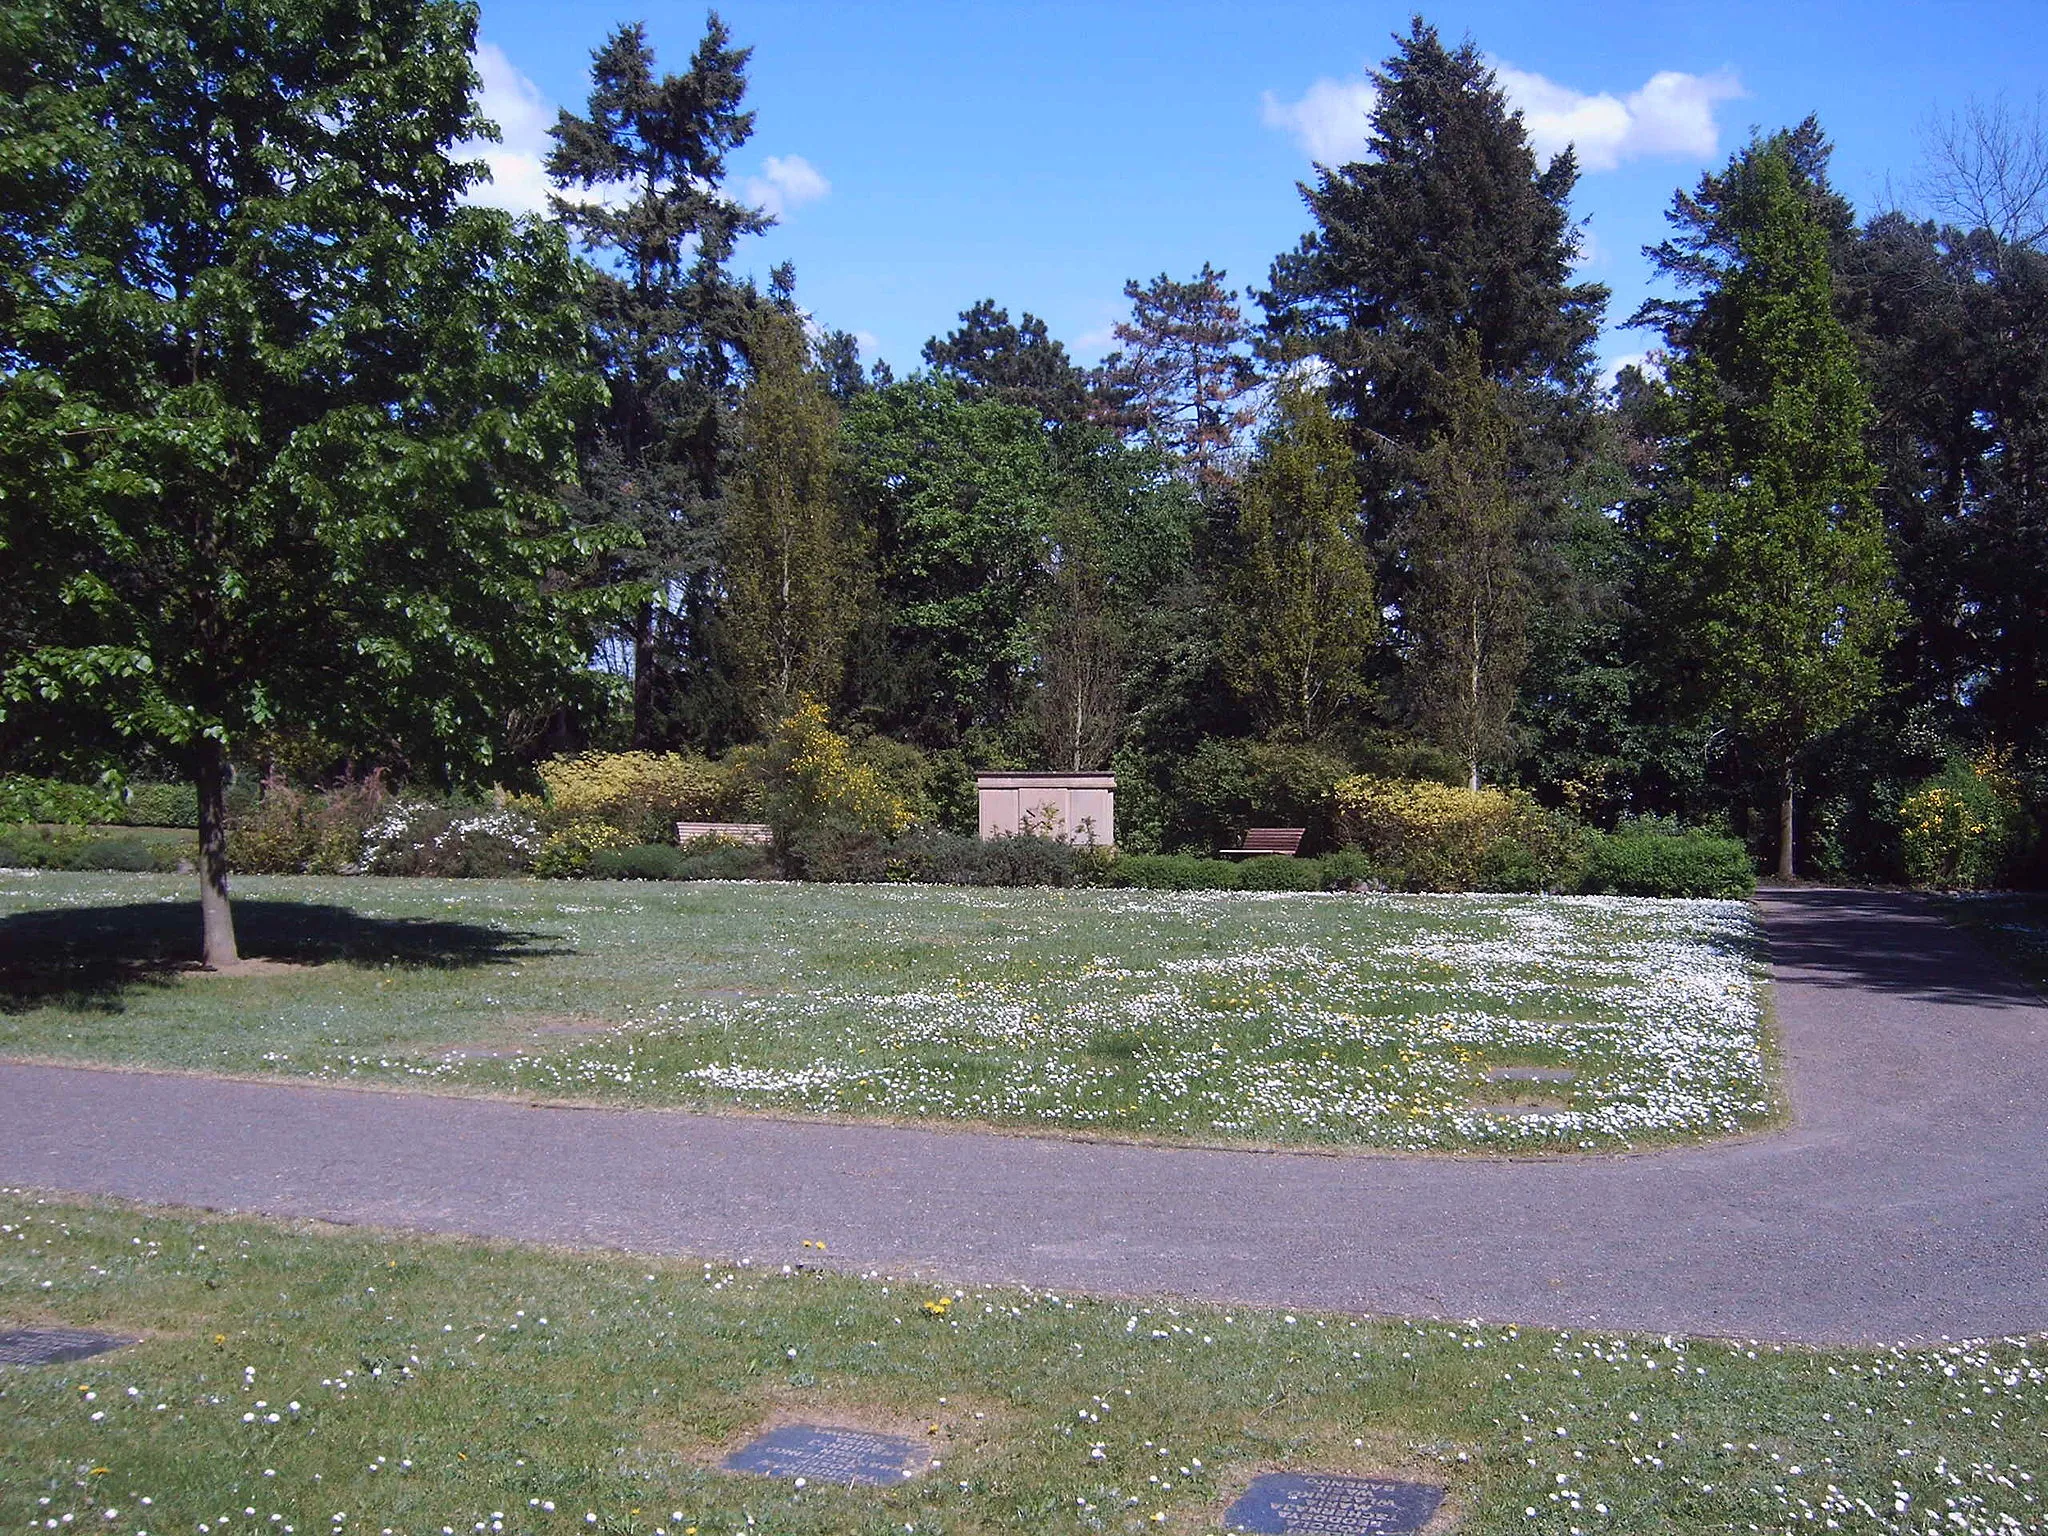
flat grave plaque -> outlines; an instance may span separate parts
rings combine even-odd
[[[1277,1473],[1258,1476],[1225,1514],[1224,1523],[1229,1531],[1259,1533],[1317,1533],[1321,1536],[1411,1536],[1422,1531],[1437,1510],[1445,1490],[1432,1485],[1338,1475]]]
[[[1527,1067],[1510,1066],[1489,1068],[1485,1074],[1489,1082],[1517,1082],[1559,1084],[1571,1084],[1578,1075],[1576,1069],[1556,1067]]]
[[[728,1456],[724,1464],[728,1470],[782,1477],[871,1486],[895,1485],[914,1475],[925,1459],[917,1443],[905,1437],[831,1426],[791,1424],[770,1431]]]
[[[80,1360],[136,1343],[136,1339],[91,1331],[59,1328],[0,1331],[0,1365],[41,1366]]]

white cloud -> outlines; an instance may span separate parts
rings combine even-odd
[[[1671,156],[1704,159],[1713,156],[1718,146],[1717,105],[1745,94],[1736,76],[1724,70],[1707,76],[1661,70],[1628,96],[1583,93],[1499,61],[1489,61],[1510,103],[1521,112],[1532,147],[1543,157],[1575,145],[1580,166],[1587,171],[1613,170],[1625,161],[1650,156]]]
[[[1496,60],[1488,61],[1512,107],[1520,111],[1532,146],[1543,158],[1575,144],[1581,168],[1588,171],[1612,170],[1625,161],[1647,156],[1712,157],[1718,145],[1717,105],[1745,94],[1736,76],[1725,70],[1707,76],[1661,70],[1627,96],[1581,92]],[[1290,132],[1312,160],[1329,166],[1348,163],[1364,156],[1376,91],[1369,80],[1319,78],[1298,101],[1283,102],[1269,92],[1262,97],[1262,119],[1267,126]]]
[[[803,205],[824,198],[830,191],[830,182],[800,155],[767,157],[759,174],[748,179],[743,188],[744,201],[777,218]]]
[[[1665,354],[1660,350],[1648,350],[1617,355],[1603,360],[1599,372],[1599,384],[1604,390],[1613,388],[1621,371],[1629,367],[1637,368],[1654,381],[1665,377]]]
[[[530,79],[517,69],[495,43],[480,43],[473,61],[481,80],[480,110],[499,125],[502,143],[474,140],[457,147],[457,155],[484,160],[491,178],[468,191],[467,201],[520,213],[545,212],[550,188],[543,165],[550,146],[548,131],[555,119],[555,110]]]
[[[1375,87],[1365,79],[1338,81],[1326,78],[1316,80],[1298,102],[1283,102],[1267,91],[1262,97],[1262,119],[1266,126],[1290,132],[1314,162],[1333,166],[1349,163],[1363,157],[1369,131],[1369,119],[1376,97]]]

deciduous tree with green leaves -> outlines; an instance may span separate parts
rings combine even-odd
[[[738,462],[724,516],[725,630],[755,717],[765,731],[793,712],[800,697],[832,697],[839,684],[846,642],[867,584],[835,485],[839,416],[823,372],[813,366],[802,325],[794,316],[770,307],[758,315],[750,344],[754,372],[740,412]]]
[[[1872,411],[1850,337],[1834,313],[1826,225],[1786,133],[1756,139],[1671,213],[1684,263],[1659,262],[1701,291],[1698,304],[1673,319],[1670,382],[1673,472],[1669,492],[1649,502],[1642,531],[1651,556],[1649,599],[1674,643],[1669,662],[1697,678],[1697,698],[1773,771],[1779,782],[1779,876],[1791,880],[1796,872],[1794,806],[1799,759],[1817,740],[1851,721],[1878,695],[1883,655],[1895,635],[1899,609],[1891,590],[1892,565],[1873,495],[1876,477],[1864,445]]]
[[[198,788],[204,959],[215,967],[238,959],[226,879],[224,792],[229,755],[260,733],[300,729],[447,781],[489,772],[508,711],[566,683],[585,658],[595,598],[565,599],[549,574],[582,558],[558,510],[578,416],[595,407],[573,262],[558,232],[456,202],[478,172],[446,147],[476,134],[473,6],[438,0],[366,8],[344,0],[235,0],[231,3],[59,0],[0,11],[0,272],[0,569],[8,616],[0,630],[0,709],[34,711],[47,729],[99,720],[185,764]]]

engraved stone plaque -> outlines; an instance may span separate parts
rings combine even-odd
[[[1229,1531],[1260,1533],[1318,1533],[1322,1536],[1410,1536],[1423,1530],[1440,1505],[1444,1489],[1431,1485],[1337,1475],[1277,1473],[1259,1476],[1225,1514],[1224,1525]]]
[[[831,1426],[792,1424],[773,1429],[732,1454],[724,1462],[726,1469],[771,1476],[874,1486],[897,1484],[913,1475],[926,1459],[917,1443],[905,1437]]]
[[[135,1343],[133,1338],[65,1328],[44,1328],[0,1332],[0,1365],[38,1366],[70,1362],[87,1358]]]

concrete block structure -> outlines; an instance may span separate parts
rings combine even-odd
[[[1115,840],[1115,775],[1106,773],[1035,772],[983,772],[977,774],[980,836],[983,840],[1027,832],[1080,845],[1111,846]]]

